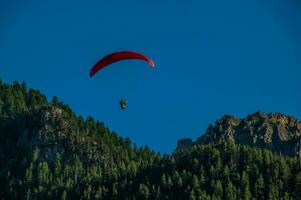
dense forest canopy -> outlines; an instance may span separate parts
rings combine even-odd
[[[116,133],[108,129],[102,122],[96,121],[91,117],[85,119],[75,114],[68,105],[64,104],[56,96],[50,101],[37,90],[27,88],[25,83],[6,84],[0,81],[0,199],[7,199],[140,199],[189,199],[193,200],[202,199],[246,199],[301,199],[301,160],[294,158],[276,154],[270,151],[222,141],[212,144],[198,144],[190,148],[176,151],[171,155],[161,155],[151,150],[147,146],[138,147],[128,138],[122,138]]]

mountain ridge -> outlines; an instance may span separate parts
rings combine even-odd
[[[101,121],[96,121],[91,117],[84,118],[75,114],[68,105],[64,104],[56,96],[50,101],[37,90],[27,88],[25,83],[4,84],[0,80],[0,199],[63,199],[109,199],[135,200],[184,199],[192,200],[203,199],[209,200],[258,199],[298,199],[301,194],[301,160],[282,155],[278,155],[270,151],[222,141],[216,144],[202,144],[168,155],[161,155],[146,147],[136,147],[129,138],[122,138],[116,133],[109,130]]]
[[[194,142],[188,138],[179,140],[176,149],[179,150],[192,147],[193,145],[200,144],[218,143],[221,140],[234,143],[248,145],[252,147],[266,148],[275,152],[291,156],[295,156],[301,158],[301,122],[294,117],[285,115],[279,112],[271,113],[264,113],[259,111],[244,118],[240,119],[230,115],[225,115],[207,128],[206,132],[195,141]]]

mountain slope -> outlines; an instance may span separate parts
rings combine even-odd
[[[55,96],[50,103],[38,90],[27,89],[25,84],[16,83],[9,85],[0,82],[0,199],[131,199],[135,200],[176,199],[188,199],[192,200],[201,199],[247,199],[300,199],[301,193],[301,160],[275,154],[269,151],[220,141],[216,144],[200,145],[168,155],[161,155],[152,151],[146,147],[137,148],[129,139],[122,138],[105,127],[103,123],[94,120],[90,116],[86,119],[75,115],[69,107],[61,102]]]
[[[26,85],[17,83],[10,85],[0,83],[0,187],[0,197],[10,199],[22,199],[26,195],[31,198],[36,197],[39,199],[51,199],[59,197],[65,193],[72,194],[69,198],[82,196],[88,198],[89,193],[97,194],[108,197],[112,196],[111,189],[113,181],[125,174],[136,174],[138,169],[142,169],[159,159],[159,154],[153,152],[146,147],[140,148],[134,147],[129,139],[124,139],[120,137],[115,133],[106,128],[103,123],[94,121],[91,117],[84,119],[75,115],[68,106],[60,102],[55,96],[50,103],[39,91],[31,89],[27,90]],[[51,194],[48,194],[49,189],[51,189]]]
[[[248,145],[254,147],[259,147],[268,149],[286,155],[301,157],[301,122],[296,119],[296,118],[284,115],[280,113],[273,113],[267,114],[260,112],[258,112],[243,119],[238,119],[232,116],[226,115],[219,120],[216,121],[214,125],[209,126],[205,134],[198,138],[196,142],[192,142],[190,139],[179,140],[177,149],[188,148],[196,144],[202,144],[217,143],[221,140],[234,143]]]

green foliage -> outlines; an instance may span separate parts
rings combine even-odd
[[[92,117],[84,118],[74,114],[70,108],[55,97],[49,103],[46,97],[36,90],[26,88],[25,83],[8,85],[0,82],[0,199],[152,199],[221,199],[225,200],[244,199],[298,199],[301,195],[301,161],[296,159],[277,155],[265,150],[221,142],[215,145],[210,144],[195,146],[191,149],[162,156],[150,150],[147,146],[139,148],[132,144],[129,138],[122,138],[104,126],[102,122],[95,121]]]

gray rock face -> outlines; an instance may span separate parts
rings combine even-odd
[[[265,148],[285,155],[296,156],[301,157],[301,122],[293,117],[278,113],[272,113],[266,114],[261,112],[257,112],[250,115],[243,119],[238,119],[232,116],[228,115],[223,116],[221,119],[217,120],[214,124],[209,126],[204,135],[198,138],[196,142],[187,139],[179,141],[177,149],[189,148],[196,144],[201,144],[216,143],[222,140],[228,142],[233,142],[239,144],[249,145],[249,146]]]

